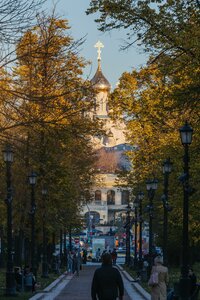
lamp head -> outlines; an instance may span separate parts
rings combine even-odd
[[[146,188],[148,192],[151,188],[151,184],[153,182],[149,179],[147,180],[146,181]]]
[[[186,121],[184,126],[179,129],[181,140],[182,144],[185,145],[190,145],[192,141],[192,137],[193,131],[192,127],[189,125],[187,121]]]
[[[153,180],[151,179],[152,180],[148,179],[146,182],[146,185],[147,191],[152,190],[156,190],[158,185],[158,180],[154,178]]]
[[[153,190],[157,190],[158,185],[158,181],[155,177],[152,182],[152,188]]]
[[[167,174],[171,173],[172,169],[172,161],[171,163],[170,158],[167,158],[163,163],[163,174],[166,174],[169,173]]]
[[[144,198],[144,193],[141,191],[138,192],[138,197],[139,201],[142,201]]]
[[[4,161],[7,162],[13,162],[13,153],[14,153],[10,144],[6,144],[5,149],[1,152],[3,152]]]
[[[43,186],[42,189],[41,193],[42,191],[42,195],[47,195],[48,191],[47,187],[45,186]]]
[[[37,174],[36,173],[32,171],[30,175],[28,176],[30,185],[34,186],[36,183]]]

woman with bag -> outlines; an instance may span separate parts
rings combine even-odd
[[[167,298],[167,285],[169,280],[168,275],[168,268],[164,266],[163,265],[163,259],[161,256],[157,256],[154,260],[154,265],[152,268],[151,274],[149,282],[149,286],[151,286],[151,300],[166,300]]]

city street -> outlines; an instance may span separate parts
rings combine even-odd
[[[199,300],[200,288],[200,228],[199,224],[200,196],[199,180],[200,166],[199,160],[200,152],[200,0],[156,0],[67,0],[2,0],[0,7],[0,130],[0,166],[1,170],[0,189],[0,299],[10,299],[17,296],[19,300],[64,300],[91,299],[91,284],[95,270],[101,265],[112,265],[120,270],[126,292],[122,300],[160,299]],[[98,286],[99,298],[115,298],[117,294],[116,280],[122,294],[123,287],[118,270],[105,267],[95,273],[94,287]]]

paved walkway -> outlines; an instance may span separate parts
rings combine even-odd
[[[63,290],[55,299],[56,300],[63,300],[67,299],[80,300],[87,300],[91,299],[90,293],[91,289],[91,285],[92,279],[94,272],[97,267],[98,266],[84,266],[82,272],[81,270],[80,275],[79,277],[75,276],[73,278],[69,283]],[[131,300],[131,299],[126,292],[124,299],[125,300]]]
[[[96,268],[101,265],[95,265],[89,264],[91,265],[83,265],[83,269],[80,272],[79,277],[75,275],[69,275],[63,276],[57,285],[53,288],[45,291],[41,294],[36,295],[29,300],[43,300],[41,299],[50,300],[90,300],[91,298],[90,294],[91,288],[91,284],[93,275]],[[137,283],[133,283],[133,279],[129,276],[121,268],[121,272],[125,288],[125,293],[124,300],[150,300],[150,295],[145,292]]]

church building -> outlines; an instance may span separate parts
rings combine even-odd
[[[129,200],[129,191],[126,189],[122,189],[116,186],[117,170],[130,168],[130,163],[125,155],[125,151],[130,150],[130,146],[126,141],[125,132],[126,128],[124,123],[118,121],[114,122],[109,115],[108,96],[111,90],[111,85],[104,75],[102,70],[101,59],[101,50],[104,46],[99,40],[95,46],[97,48],[98,56],[98,66],[95,74],[91,81],[95,92],[94,107],[92,112],[93,118],[97,118],[102,121],[105,132],[105,136],[96,136],[92,138],[93,145],[98,155],[98,160],[96,166],[98,173],[96,183],[92,190],[93,201],[83,207],[83,215],[84,215],[88,225],[99,229],[105,233],[108,228],[113,228],[117,220],[125,210]]]

